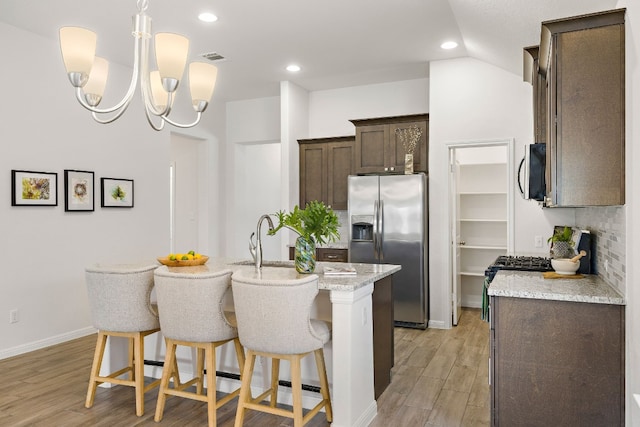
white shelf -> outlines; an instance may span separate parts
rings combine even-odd
[[[508,180],[508,166],[506,162],[460,164],[459,177],[456,188],[458,200],[459,238],[467,244],[459,246],[460,261],[458,265],[463,305],[469,306],[470,302],[476,302],[472,306],[480,306],[482,299],[482,288],[486,268],[492,264],[498,256],[508,253],[508,246],[509,202],[510,198]]]
[[[473,191],[469,191],[467,192],[460,192],[458,193],[462,196],[494,196],[492,195],[501,196],[507,196],[507,192],[501,191],[489,191],[485,192]]]
[[[484,271],[480,272],[468,271],[460,271],[460,275],[465,276],[484,277]]]
[[[505,251],[506,253],[507,247],[505,246],[500,246],[480,245],[460,245],[460,248],[463,249],[483,250],[500,251]]]
[[[506,223],[508,219],[501,219],[481,218],[461,218],[460,221],[463,222],[501,222]]]

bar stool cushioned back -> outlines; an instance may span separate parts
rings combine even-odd
[[[210,426],[216,426],[216,409],[233,399],[240,391],[240,387],[220,399],[216,400],[216,348],[233,341],[238,362],[238,373],[244,364],[244,350],[240,344],[232,313],[224,313],[225,296],[231,289],[231,270],[212,271],[206,266],[184,267],[170,269],[164,266],[155,270],[155,281],[161,330],[165,338],[166,346],[166,354],[156,410],[155,421],[162,420],[167,395],[178,396],[208,403],[208,421]],[[193,377],[190,381],[170,387],[171,368],[176,366],[176,350],[179,345],[197,349],[196,364]],[[206,394],[202,393],[206,369]],[[186,390],[193,385],[197,386],[193,392]]]
[[[279,272],[271,275],[239,270],[232,277],[232,287],[240,341],[247,349],[247,360],[242,378],[242,388],[236,418],[236,426],[242,425],[246,408],[294,418],[294,426],[302,426],[324,406],[329,423],[332,418],[330,399],[324,359],[323,346],[331,340],[331,333],[329,323],[311,318],[311,310],[318,292],[318,276],[313,274],[294,278],[278,278]],[[315,356],[322,398],[320,402],[303,417],[302,404],[302,390],[300,360],[312,351]],[[255,399],[250,396],[251,379],[256,355],[272,358],[272,371],[271,388]],[[276,407],[279,369],[279,362],[282,358],[291,362],[291,378],[293,401],[293,411],[286,411]],[[270,406],[259,404],[270,395]]]
[[[157,311],[151,304],[150,297],[154,284],[153,272],[158,267],[157,263],[148,265],[119,265],[107,266],[97,265],[86,268],[87,287],[92,318],[94,327],[99,330],[127,332],[135,332],[159,328],[159,323]]]
[[[158,267],[157,263],[150,262],[143,264],[95,265],[85,268],[85,275],[90,308],[93,324],[98,331],[98,335],[85,406],[89,408],[93,405],[97,385],[105,382],[134,387],[136,391],[136,415],[141,416],[144,412],[144,393],[160,383],[156,381],[144,386],[144,337],[160,330],[156,308],[151,304],[150,297],[154,284],[153,271]],[[110,374],[101,376],[100,370],[108,336],[125,337],[129,342],[128,366]],[[128,379],[117,378],[124,374],[128,374]]]

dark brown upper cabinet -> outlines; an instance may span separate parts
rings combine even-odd
[[[403,144],[399,139],[396,130],[416,126],[422,130],[422,134],[414,152],[414,172],[428,172],[428,114],[419,114],[391,117],[349,120],[356,126],[355,149],[355,172],[359,174],[374,173],[400,173],[404,171],[405,151]]]
[[[623,205],[625,201],[625,38],[624,18],[625,9],[609,11],[542,23],[539,63],[539,71],[546,81],[547,113],[546,127],[547,137],[546,179],[547,191],[545,205],[551,207],[566,207]]]
[[[321,201],[335,210],[347,210],[347,177],[355,172],[355,136],[350,136],[325,138],[307,139],[298,140],[300,160],[300,207],[304,207],[309,202],[315,200]]]
[[[524,47],[523,56],[523,62],[524,80],[532,84],[533,88],[533,112],[534,138],[533,143],[546,143],[547,106],[546,95],[547,88],[545,77],[539,71],[539,46]]]

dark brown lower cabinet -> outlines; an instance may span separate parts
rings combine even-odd
[[[607,426],[624,426],[625,398],[624,339],[624,306],[616,305],[501,297],[492,296],[491,301],[490,357],[491,409],[492,426]]]
[[[372,298],[373,326],[374,392],[376,401],[391,382],[391,372],[394,362],[394,310],[392,280],[392,276],[388,276],[374,283]]]

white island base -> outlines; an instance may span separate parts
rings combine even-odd
[[[316,273],[319,278],[319,293],[314,306],[316,318],[332,321],[332,339],[324,348],[333,410],[333,427],[367,427],[378,413],[374,394],[372,295],[375,282],[401,270],[399,265],[350,264],[358,270],[356,276],[323,276],[324,266],[345,266],[337,263],[317,263]],[[225,269],[255,271],[254,267],[246,262],[227,260],[210,260],[206,265],[194,267],[158,267],[186,273],[195,274]],[[101,373],[111,372],[126,364],[126,341],[110,339],[106,350]],[[164,342],[160,333],[145,338],[145,360],[162,361],[165,353]],[[298,275],[291,262],[266,262],[261,273],[266,276],[294,277]],[[218,352],[218,371],[238,373],[233,346],[224,345]],[[185,380],[191,377],[195,363],[195,353],[189,349],[180,348],[178,353],[179,369]],[[258,362],[261,366],[251,383],[255,395],[269,387],[269,363]],[[309,356],[303,360],[302,384],[319,385],[313,357]],[[218,376],[217,381],[218,390],[228,393],[239,386],[238,380]],[[304,408],[312,408],[319,400],[319,393],[303,391],[303,404]],[[280,386],[278,402],[291,404],[291,395],[288,388]],[[146,365],[145,376],[161,378],[161,367]],[[287,380],[288,367],[284,361],[280,370],[281,380]]]

